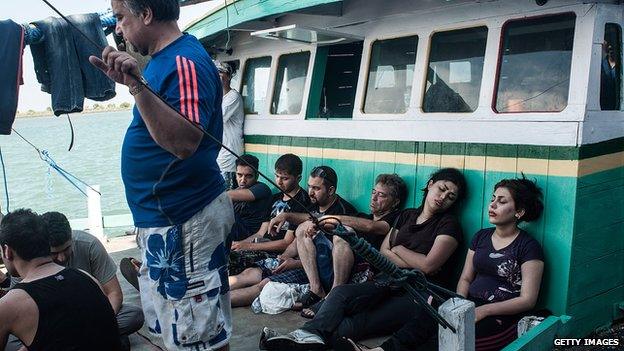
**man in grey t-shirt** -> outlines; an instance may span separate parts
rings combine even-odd
[[[122,345],[127,343],[127,335],[135,332],[142,327],[144,319],[141,307],[123,304],[123,295],[116,275],[117,267],[113,260],[108,254],[100,241],[95,237],[83,231],[72,230],[66,217],[58,212],[48,212],[41,215],[47,226],[52,255],[56,263],[72,268],[80,269],[90,274],[99,281],[105,294],[109,300],[114,311],[116,313],[120,336],[122,337]]]

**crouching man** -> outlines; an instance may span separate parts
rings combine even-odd
[[[29,351],[44,350],[120,350],[120,344],[115,316],[110,304],[95,280],[87,274],[75,269],[63,267],[54,263],[51,257],[44,223],[41,217],[29,210],[20,209],[6,215],[0,226],[0,244],[2,248],[2,258],[10,274],[14,276],[20,275],[23,279],[0,300],[0,348],[3,349],[10,334],[19,338]]]
[[[127,304],[123,304],[123,294],[116,274],[117,268],[113,260],[108,254],[99,240],[95,237],[83,231],[72,230],[66,216],[58,212],[48,212],[41,215],[46,226],[52,259],[59,265],[84,271],[91,275],[99,282],[115,313],[123,346],[129,350],[128,335],[137,331],[143,326],[144,318],[141,307]]]

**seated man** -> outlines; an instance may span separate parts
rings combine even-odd
[[[375,185],[371,193],[371,197],[369,206],[371,213],[367,214],[360,213],[356,216],[337,215],[321,217],[322,225],[329,230],[334,229],[338,222],[328,217],[337,218],[343,225],[352,230],[369,242],[372,246],[379,250],[385,236],[400,214],[399,210],[407,196],[407,187],[404,181],[396,174],[381,174],[376,178]],[[297,231],[297,245],[299,254],[310,283],[310,291],[309,295],[312,301],[301,300],[305,304],[314,303],[326,294],[315,272],[317,248],[314,244],[316,236],[324,234],[318,232],[315,225],[306,231]],[[356,259],[348,243],[344,240],[337,236],[332,236],[333,248],[331,258],[333,270],[333,282],[331,288],[347,283],[352,273]],[[305,309],[301,315],[308,318],[314,317],[314,311]],[[361,262],[359,256],[357,262]]]
[[[287,224],[283,225],[280,231],[276,236],[267,234],[269,222],[267,218],[257,233],[241,241],[236,241],[232,243],[229,268],[231,289],[237,289],[258,283],[263,278],[270,275],[270,271],[265,265],[265,258],[275,258],[279,253],[283,252],[294,239],[294,231],[297,226]],[[279,157],[275,164],[275,181],[280,191],[273,195],[270,208],[266,209],[270,212],[269,218],[272,218],[283,212],[306,212],[310,204],[310,199],[307,193],[299,185],[303,165],[301,159],[293,154],[286,154]],[[245,273],[240,273],[248,269]]]
[[[265,184],[258,181],[258,174],[253,168],[258,169],[259,161],[254,155],[245,154],[236,160],[236,178],[238,185],[237,189],[226,191],[232,201],[235,214],[235,220],[230,233],[229,238],[233,243],[233,249],[240,247],[241,243],[240,241],[248,238],[253,234],[257,234],[261,232],[262,225],[267,217],[267,210],[271,201],[271,189]],[[139,291],[138,278],[137,278],[139,267],[143,263],[133,258],[123,258],[120,263],[121,272],[131,285],[133,285]],[[239,264],[229,267],[236,273],[240,273],[242,269],[235,267]],[[246,261],[245,258],[238,257],[235,261]],[[256,250],[263,250],[266,248],[257,248]],[[252,259],[252,264],[255,260],[256,259]],[[247,245],[245,249],[249,249]],[[235,254],[233,256],[240,256]]]
[[[120,350],[120,344],[115,316],[110,304],[95,280],[87,274],[72,268],[65,268],[54,263],[50,255],[50,250],[45,225],[41,217],[29,210],[20,209],[6,215],[0,226],[0,244],[2,248],[2,258],[10,274],[22,276],[22,280],[0,300],[0,347],[3,348],[10,333],[20,339],[29,350]]]
[[[318,217],[325,215],[353,215],[358,211],[348,202],[340,197],[336,192],[336,188],[338,181],[337,175],[333,169],[327,166],[320,166],[313,169],[308,180],[308,194],[312,203],[310,210]],[[270,281],[304,284],[309,282],[299,260],[294,259],[297,255],[296,241],[294,240],[279,258],[282,262],[273,272],[271,276],[250,287],[231,291],[232,306],[245,306],[251,304],[260,293],[263,287]],[[330,257],[332,242],[323,236],[318,236],[317,243],[318,248],[317,255],[322,258],[317,259],[318,267],[315,271],[320,272],[321,279],[324,284],[331,286],[332,272]],[[283,224],[287,222],[291,225],[298,225],[308,220],[310,215],[306,213],[284,212],[273,218],[270,223],[279,223],[279,227],[270,225],[271,231],[274,235],[280,231]],[[306,229],[298,226],[297,231]]]
[[[47,212],[40,216],[46,225],[51,254],[55,262],[60,265],[84,271],[91,275],[99,282],[115,313],[123,346],[129,346],[128,335],[137,331],[143,326],[144,318],[141,307],[127,304],[123,304],[123,294],[116,274],[117,268],[113,260],[108,254],[100,241],[94,236],[83,231],[72,230],[66,216],[58,212]]]
[[[271,200],[271,190],[267,185],[258,181],[258,174],[253,168],[258,169],[259,161],[254,155],[245,154],[236,160],[236,178],[238,185],[238,189],[226,191],[233,203],[235,214],[235,221],[230,234],[230,240],[235,241],[242,240],[259,231],[259,230],[267,215],[266,210]]]

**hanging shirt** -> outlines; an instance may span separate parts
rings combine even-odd
[[[126,190],[126,197],[133,216],[135,226],[142,228],[161,227],[183,223],[206,206],[225,190],[225,185],[216,161],[220,145],[207,137],[203,138],[194,154],[185,160],[180,159],[158,145],[151,136],[136,105],[133,112],[134,117],[126,133],[122,147],[121,168],[122,177]],[[221,101],[222,89],[217,70],[204,48],[194,36],[184,34],[173,42],[153,55],[143,74],[149,86],[191,121],[200,124],[209,133],[221,141],[222,129]]]

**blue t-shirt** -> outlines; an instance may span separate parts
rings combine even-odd
[[[155,143],[149,132],[136,105],[133,111],[134,117],[126,133],[122,147],[121,170],[128,203],[133,216],[135,226],[143,228],[168,226],[183,223],[203,208],[224,191],[225,185],[216,162],[220,146],[205,135],[194,155],[182,161]],[[222,89],[217,70],[204,48],[194,36],[184,34],[159,52],[155,53],[143,73],[150,87],[190,120],[203,126],[205,130],[220,141],[222,136],[222,113],[221,109]]]

